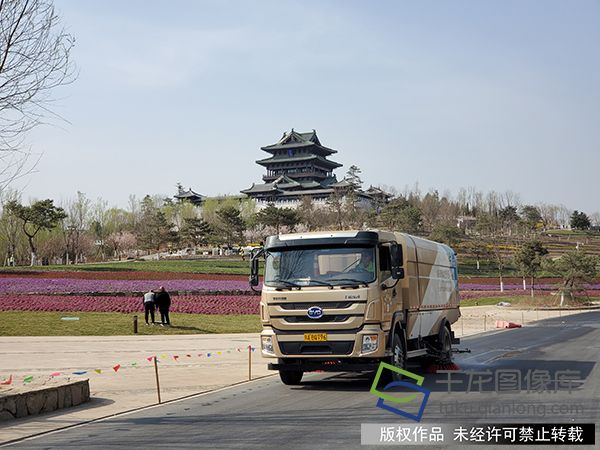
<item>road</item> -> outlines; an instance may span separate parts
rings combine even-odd
[[[73,448],[234,448],[238,449],[261,448],[361,448],[361,423],[412,424],[416,423],[375,406],[376,398],[369,393],[370,380],[366,375],[317,373],[308,375],[300,387],[283,386],[276,376],[173,403],[163,405],[15,443],[10,448],[68,449]],[[455,360],[462,372],[491,370],[495,376],[499,370],[518,369],[521,388],[500,385],[497,390],[493,381],[480,383],[482,392],[477,392],[479,383],[469,383],[467,373],[455,377],[461,384],[453,385],[448,394],[447,374],[425,375],[424,386],[432,391],[421,424],[428,425],[444,423],[464,424],[483,423],[599,423],[600,405],[600,312],[589,312],[566,317],[545,320],[524,328],[493,332],[463,339],[460,348],[470,348],[473,352],[456,355]],[[571,370],[583,383],[561,384],[555,393],[554,383],[548,384],[543,392],[526,392],[527,380],[531,391],[536,389],[536,381],[548,374],[555,380],[563,370]],[[485,380],[485,376],[473,376],[472,380]],[[418,372],[419,366],[410,366],[410,370]],[[600,442],[596,426],[596,442]]]

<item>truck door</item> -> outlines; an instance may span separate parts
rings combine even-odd
[[[392,288],[379,291],[383,309],[382,314],[382,327],[387,330],[391,325],[392,317],[395,311],[401,308],[401,298],[396,288],[391,286],[395,285],[396,280],[392,279],[390,249],[390,244],[383,244],[379,246],[379,276],[378,280],[380,285],[384,284]]]

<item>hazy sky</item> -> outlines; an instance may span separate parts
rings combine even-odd
[[[24,197],[65,199],[79,191],[125,207],[129,194],[174,194],[177,181],[205,195],[236,193],[259,181],[264,170],[253,161],[267,156],[259,147],[276,142],[285,130],[308,131],[315,128],[323,144],[340,151],[334,158],[345,166],[335,172],[341,179],[351,163],[361,167],[366,185],[392,185],[400,188],[418,182],[422,190],[456,191],[460,187],[519,192],[523,201],[559,203],[589,212],[599,211],[600,147],[600,1],[560,1],[356,1],[95,1],[55,0],[64,23],[77,40],[74,55],[80,74],[75,84],[60,89],[55,110],[70,122],[38,129],[29,139],[35,151],[44,153],[36,174],[28,178]]]

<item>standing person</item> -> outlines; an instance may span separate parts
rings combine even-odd
[[[164,325],[170,326],[169,311],[171,303],[171,299],[169,294],[162,285],[155,295],[155,301],[157,305],[161,315],[161,325],[166,326]]]
[[[151,290],[144,294],[143,298],[143,302],[145,314],[145,321],[146,325],[149,325],[149,314],[153,325],[155,321],[155,293]]]

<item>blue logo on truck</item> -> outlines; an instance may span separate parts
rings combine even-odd
[[[323,309],[317,306],[313,306],[313,307],[308,308],[307,314],[309,318],[314,319],[318,319],[322,317],[323,315]]]

